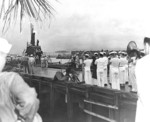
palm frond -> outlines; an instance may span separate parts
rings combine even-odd
[[[10,25],[14,20],[15,23],[18,17],[19,14],[20,22],[20,31],[22,31],[22,24],[23,18],[25,15],[29,17],[30,19],[34,19],[36,21],[43,21],[41,20],[46,18],[46,17],[50,18],[52,14],[52,10],[54,10],[53,8],[48,1],[49,0],[9,0],[9,3],[8,0],[2,0],[1,6],[0,9],[0,18],[3,18],[4,21],[3,32],[6,28],[6,24],[9,29]]]

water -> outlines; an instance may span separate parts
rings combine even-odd
[[[56,63],[60,62],[62,64],[66,63],[71,61],[71,59],[61,59],[51,58],[51,60],[53,63],[58,62]]]
[[[53,62],[58,62],[56,63],[61,62],[63,64],[64,63],[71,62],[71,59],[61,59],[51,58],[52,63]],[[82,59],[80,59],[80,65],[82,63]]]

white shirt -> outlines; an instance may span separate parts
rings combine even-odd
[[[41,57],[41,61],[44,61],[45,60],[44,57]]]
[[[35,62],[35,58],[33,57],[29,57],[29,63],[34,63]]]
[[[100,59],[96,59],[95,63],[97,66],[97,70],[102,69],[104,69],[106,63],[106,59],[104,58],[98,58]]]
[[[120,66],[124,66],[128,64],[128,61],[126,57],[124,58],[121,57],[120,60]]]
[[[118,67],[120,63],[120,59],[118,57],[114,57],[116,58],[113,58],[110,60],[111,64],[111,66],[116,67]]]
[[[107,67],[108,63],[108,58],[107,57],[103,57],[105,61],[105,67]]]
[[[85,69],[90,70],[91,65],[92,61],[91,59],[86,59],[85,61],[84,59]]]

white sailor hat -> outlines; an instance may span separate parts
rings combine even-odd
[[[122,52],[124,51],[120,52],[120,54],[126,54],[126,52]]]
[[[117,52],[120,54],[123,52],[121,51]]]
[[[95,51],[94,55],[98,55],[97,51],[96,53]]]
[[[116,54],[118,52],[115,51],[113,51],[108,54]]]
[[[89,54],[86,54],[84,55],[89,57]]]
[[[9,44],[7,40],[3,38],[0,38],[0,52],[8,54],[6,53],[9,53],[10,50],[12,46],[13,45]]]
[[[99,53],[102,55],[105,53],[101,52]]]

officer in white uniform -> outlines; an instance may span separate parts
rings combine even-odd
[[[104,87],[105,82],[104,81],[104,71],[105,63],[105,59],[103,57],[103,51],[102,53],[101,51],[99,55],[101,56],[97,59],[96,59],[95,63],[97,66],[97,80],[98,86],[103,87]]]
[[[129,60],[129,83],[132,87],[132,91],[135,92],[137,92],[137,86],[135,73],[135,69],[136,63],[138,59],[138,51],[137,50],[133,50],[132,53],[132,55]]]
[[[119,67],[120,61],[117,55],[117,52],[114,51],[109,54],[113,55],[110,61],[111,65],[110,63],[110,81],[112,85],[112,89],[115,89],[120,90],[119,74]]]
[[[84,79],[86,84],[91,84],[92,86],[92,82],[91,69],[90,68],[92,63],[92,59],[89,59],[89,54],[85,54],[85,59],[83,63],[84,63]]]
[[[127,77],[128,73],[127,72],[128,62],[127,58],[125,56],[125,52],[120,52],[120,58],[119,71],[119,80],[121,85],[124,85],[127,81],[128,83],[128,77],[127,79],[128,75]]]
[[[108,63],[108,57],[106,56],[106,52],[103,52],[103,56],[105,64],[104,65],[104,84],[108,85],[108,77],[107,79],[108,75],[107,76],[108,68],[107,70]]]
[[[149,122],[150,120],[149,114],[150,106],[150,99],[149,95],[150,91],[149,85],[150,87],[150,38],[145,37],[144,39],[145,53],[147,55],[137,61],[136,67],[135,69],[136,79],[137,79],[138,99],[137,105],[136,118],[135,122]]]

